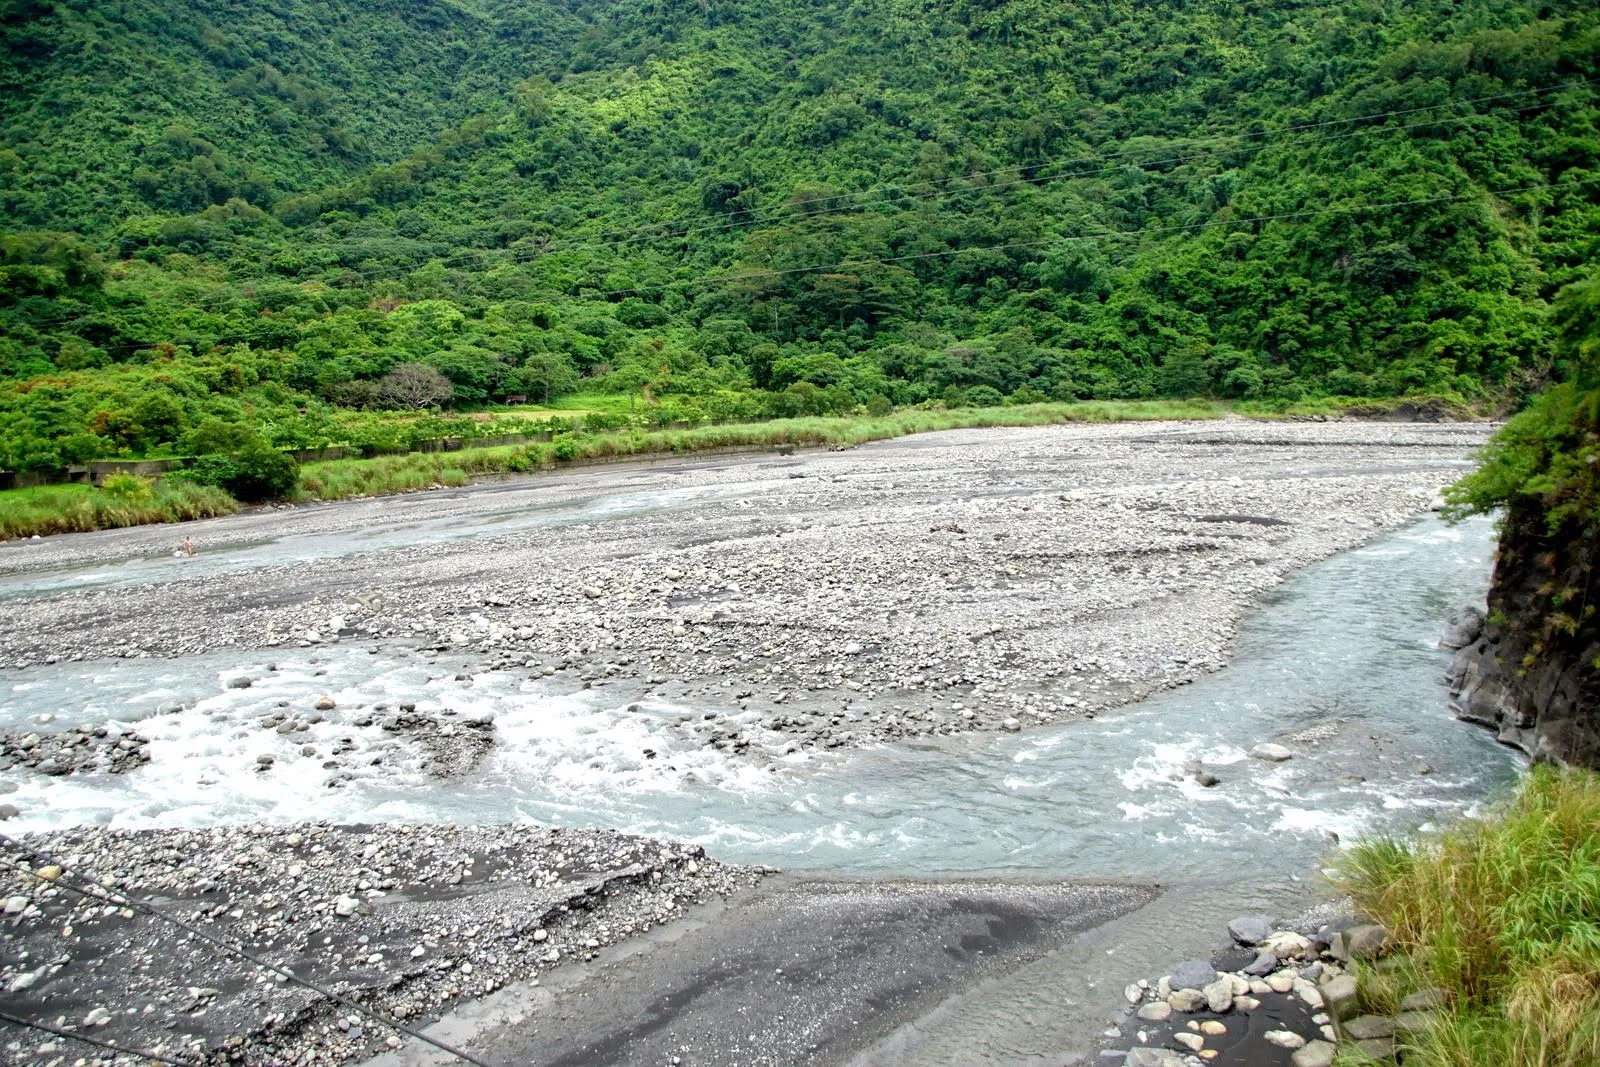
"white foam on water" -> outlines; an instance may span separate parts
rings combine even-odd
[[[1376,812],[1360,807],[1337,812],[1319,809],[1295,807],[1284,805],[1270,828],[1274,832],[1308,835],[1321,834],[1330,831],[1337,833],[1342,841],[1357,837],[1371,827],[1377,820]]]
[[[80,723],[121,723],[147,736],[149,763],[123,775],[20,776],[18,830],[31,830],[88,822],[120,826],[193,825],[258,819],[279,822],[307,819],[370,820],[395,810],[395,796],[409,796],[404,815],[501,821],[509,815],[504,802],[531,796],[546,810],[615,809],[617,799],[709,787],[745,794],[768,790],[775,776],[757,763],[704,745],[680,724],[690,711],[661,702],[631,705],[611,700],[604,688],[561,695],[519,672],[479,673],[457,681],[463,662],[408,653],[371,656],[360,650],[337,647],[279,656],[272,671],[265,656],[226,659],[203,671],[202,694],[164,679],[134,678],[105,690],[62,687],[47,675],[11,686],[0,706],[0,717],[10,729],[60,730]],[[443,784],[427,775],[428,754],[417,738],[383,730],[381,724],[404,701],[445,724],[487,714],[495,720],[495,747],[482,767],[464,782]],[[283,735],[260,721],[273,714],[289,715],[304,727]],[[58,720],[44,728],[29,723],[47,701]],[[189,705],[177,713],[157,713],[179,698]],[[348,747],[339,767],[327,767],[337,747]],[[334,710],[312,710],[324,695],[335,700]],[[229,688],[235,678],[252,678],[249,688]],[[338,774],[348,776],[337,789],[327,783]]]
[[[1166,814],[1168,809],[1164,806],[1155,804],[1145,805],[1124,801],[1116,805],[1118,809],[1122,811],[1126,819],[1135,821],[1147,819],[1151,817]]]
[[[1147,753],[1138,757],[1118,775],[1123,787],[1131,791],[1139,791],[1153,786],[1170,787],[1192,777],[1185,769],[1194,761],[1207,762],[1212,751],[1226,751],[1226,746],[1206,747],[1216,744],[1209,739],[1198,736],[1191,736],[1179,741],[1147,742]]]

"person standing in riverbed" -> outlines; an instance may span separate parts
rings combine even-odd
[[[191,558],[196,554],[193,542],[191,536],[185,536],[182,543],[182,550],[185,556]]]

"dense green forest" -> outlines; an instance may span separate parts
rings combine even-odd
[[[548,401],[579,392],[631,397],[655,421],[827,412],[901,404],[1197,396],[1264,401],[1433,393],[1516,402],[1556,374],[1553,297],[1594,261],[1600,234],[1600,15],[1590,3],[1463,2],[898,0],[588,2],[215,0],[11,1],[1,5],[0,182],[0,468],[39,468],[104,456],[223,452],[253,439],[302,447],[356,439],[372,422],[346,413]]]

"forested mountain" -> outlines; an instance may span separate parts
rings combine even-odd
[[[203,449],[237,431],[296,445],[338,439],[337,407],[402,403],[384,377],[401,364],[437,366],[458,406],[591,389],[629,392],[689,415],[839,409],[861,403],[1189,395],[1260,399],[1440,392],[1493,397],[1538,386],[1549,368],[1549,298],[1593,260],[1600,221],[1600,17],[1591,4],[1427,0],[1423,3],[845,0],[548,3],[130,2],[11,6],[7,18],[5,212],[0,466],[43,466],[96,455]]]
[[[474,115],[504,109],[517,78],[564,68],[564,47],[583,27],[560,6],[489,1],[479,4],[302,0],[234,4],[225,0],[122,0],[51,3],[44,0],[6,0],[0,7],[5,59],[0,66],[0,124],[6,148],[0,159],[0,204],[11,226],[106,232],[130,216],[155,212],[189,214],[234,197],[266,208],[281,197],[350,178],[375,164],[392,161]]]

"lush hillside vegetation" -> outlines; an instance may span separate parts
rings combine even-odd
[[[11,227],[108,233],[129,217],[158,212],[187,215],[235,197],[263,208],[286,196],[354,177],[375,164],[392,161],[474,115],[505,108],[517,79],[564,67],[563,46],[583,25],[555,4],[271,0],[242,4],[213,0],[113,0],[106,2],[0,1],[0,131],[0,204]]]
[[[1493,398],[1542,385],[1551,365],[1549,299],[1593,257],[1600,225],[1600,13],[1581,3],[1098,2],[845,0],[554,4],[164,3],[121,10],[173,10],[122,35],[108,5],[12,6],[7,72],[6,234],[0,253],[0,467],[45,466],[103,455],[228,450],[256,433],[278,444],[314,445],[360,435],[346,408],[470,407],[517,397],[546,402],[581,390],[630,397],[652,419],[814,413],[912,403],[1203,395],[1268,401],[1432,391]],[[172,125],[210,149],[168,142]]]

